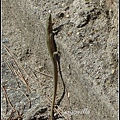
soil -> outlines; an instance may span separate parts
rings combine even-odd
[[[62,76],[65,83],[65,95],[64,92],[64,87],[59,73],[58,85],[55,109],[55,113],[54,115],[56,120],[118,120],[118,1],[112,0],[101,1],[91,0],[43,0],[2,0],[2,87],[2,120],[11,120],[15,119],[32,120],[45,120],[49,119],[51,102],[53,93],[53,68],[52,63],[46,44],[46,21],[48,17],[48,13],[51,11],[54,31],[57,31],[55,37],[55,41],[60,52],[60,64]],[[60,101],[60,104],[56,104]]]

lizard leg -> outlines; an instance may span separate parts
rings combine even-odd
[[[53,58],[58,62],[60,58],[60,54],[61,55],[59,51],[57,51],[53,53]]]

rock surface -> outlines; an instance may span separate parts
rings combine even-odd
[[[57,120],[62,120],[66,119],[73,120],[118,120],[118,1],[110,0],[106,0],[106,3],[102,0],[99,2],[95,0],[61,0],[63,1],[55,0],[43,0],[8,0],[10,1],[4,0],[2,2],[2,44],[2,85],[6,88],[10,101],[14,105],[16,109],[23,111],[22,119],[26,119],[26,114],[29,119],[40,119],[41,114],[37,115],[34,113],[40,111],[34,107],[38,105],[42,108],[47,108],[46,113],[42,119],[44,120],[48,118],[50,110],[51,103],[50,99],[52,98],[53,88],[53,71],[52,64],[46,45],[46,21],[49,10],[52,12],[53,24],[54,22],[53,28],[57,28],[61,26],[61,29],[55,37],[55,40],[59,49],[61,53],[60,59],[61,63],[62,76],[66,86],[67,92],[63,98],[55,114],[58,114],[61,109],[61,115],[62,117]],[[5,113],[6,105],[4,92],[2,89],[2,119],[9,119],[11,111],[11,107],[9,105],[7,114]],[[24,83],[20,80],[21,76],[16,76],[14,70],[12,74],[13,69],[20,72],[17,68],[20,68],[21,72],[31,88],[31,92],[28,92]],[[62,82],[59,75],[57,95],[57,101],[60,99],[63,92],[63,87]],[[8,47],[10,51],[7,52],[4,45]],[[28,97],[31,102],[31,109],[29,106]],[[25,106],[25,109],[21,108],[21,106]],[[17,81],[20,83],[18,88]],[[22,92],[26,93],[24,96]],[[9,54],[11,51],[12,55]],[[24,70],[23,68],[19,66],[23,66]],[[25,69],[27,73],[24,71]]]

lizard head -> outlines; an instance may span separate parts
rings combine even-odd
[[[49,34],[52,30],[52,18],[50,13],[47,20],[47,26],[46,24],[47,28],[47,32],[49,32]]]

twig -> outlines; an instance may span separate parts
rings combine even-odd
[[[67,120],[70,118],[66,118],[66,117],[62,115],[63,111],[58,105],[56,105],[58,109],[58,111],[55,107],[55,111],[61,116],[61,115]],[[52,102],[52,101],[48,95],[47,97],[46,97],[48,101]]]
[[[18,63],[15,59],[12,54],[12,52],[10,52],[9,48],[5,45],[3,43],[3,45],[5,48],[7,52],[12,58],[14,61],[14,62],[18,68],[20,67],[24,72],[26,73],[26,72],[20,64],[18,64]],[[28,84],[24,78],[21,72],[20,73],[20,69],[19,68],[17,72],[16,72],[15,68],[14,70],[15,74],[19,76],[26,86],[27,86],[28,90],[30,90],[30,88]],[[19,73],[19,74],[18,75],[18,73]],[[19,75],[20,74],[22,75]],[[19,66],[19,67],[18,67],[18,66]]]
[[[18,116],[19,114],[19,113],[15,108],[10,101],[6,91],[5,86],[2,86],[3,90],[5,94],[5,96],[9,104],[13,110],[13,111],[17,112]]]
[[[21,72],[16,71],[16,69],[12,66],[14,65],[11,66],[13,70],[16,75],[16,77],[17,75],[22,82],[23,80],[23,82],[27,87],[30,92],[31,89],[28,84],[28,83],[25,79],[23,75],[22,76]]]
[[[6,62],[7,67],[12,71],[12,74],[15,78],[15,74],[13,70],[11,65],[9,64],[11,63]],[[18,80],[16,79],[15,79],[18,85],[18,87],[20,87],[19,84]]]
[[[28,100],[29,104],[29,109],[31,106],[31,101],[24,92],[19,89],[13,88],[8,88],[8,89],[20,91]]]
[[[39,71],[33,69],[28,66],[29,68],[30,69],[41,74],[51,78],[53,78],[53,76],[49,75]]]

